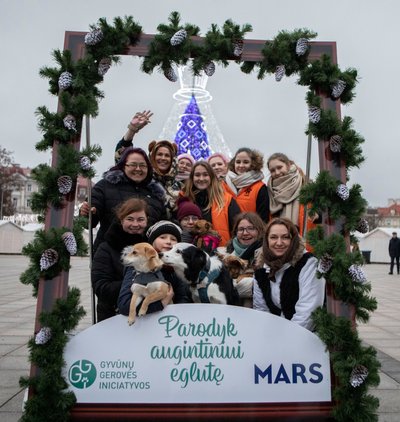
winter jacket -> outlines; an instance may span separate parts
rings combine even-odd
[[[389,246],[388,249],[390,257],[395,258],[400,256],[400,238],[396,237],[397,238],[392,237],[389,242]]]
[[[161,271],[166,281],[170,283],[174,292],[173,301],[174,304],[181,303],[192,303],[191,294],[187,284],[176,276],[175,272],[169,268],[163,267]],[[130,302],[132,297],[131,287],[135,273],[135,269],[132,267],[126,267],[126,268],[122,285],[118,299],[118,308],[120,313],[124,315],[129,315]],[[161,300],[150,304],[147,313],[161,311],[163,307]]]
[[[115,207],[124,201],[132,197],[144,199],[148,205],[148,220],[149,226],[161,220],[166,219],[165,198],[165,191],[159,183],[152,181],[145,183],[136,183],[127,177],[123,171],[117,169],[109,171],[103,177],[94,187],[92,191],[92,206],[96,208],[96,212],[93,216],[92,223],[94,228],[100,221],[100,227],[98,231],[94,245],[94,250],[96,250],[99,244],[104,240],[104,236],[114,219],[114,212]]]
[[[325,279],[316,277],[317,267],[317,259],[311,255],[305,263],[297,277],[293,279],[293,283],[298,283],[298,295],[294,307],[294,313],[290,320],[309,330],[313,330],[313,324],[311,315],[314,310],[323,305],[325,296]],[[292,265],[289,263],[285,263],[282,268],[276,272],[273,281],[268,278],[269,267],[265,265],[256,271],[253,287],[253,309],[264,311],[271,312],[267,305],[262,291],[258,283],[264,281],[269,283],[270,293],[273,305],[281,309],[281,285],[285,272],[291,267],[295,267],[297,263]],[[295,286],[289,286],[292,291]],[[280,316],[284,316],[283,311]]]
[[[144,236],[136,234],[129,234],[123,231],[120,223],[114,222],[105,235],[105,241],[101,243],[97,249],[92,262],[91,275],[92,285],[97,297],[97,318],[98,322],[116,315],[117,301],[122,283],[124,271],[124,267],[121,261],[121,253],[124,247],[146,241]]]

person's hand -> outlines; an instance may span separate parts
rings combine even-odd
[[[149,123],[150,123],[150,118],[151,118],[153,114],[150,110],[146,110],[142,112],[137,112],[132,118],[129,125],[128,126],[129,129],[135,132],[137,132],[140,130]]]
[[[82,216],[88,216],[89,214],[89,203],[85,201],[86,202],[83,202],[79,210],[79,214]],[[96,209],[97,208],[93,207],[91,209],[92,214],[94,214],[96,213]]]
[[[174,297],[174,292],[171,285],[169,285],[167,296],[161,301],[164,308],[171,303],[172,303],[173,295]]]

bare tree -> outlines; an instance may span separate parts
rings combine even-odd
[[[0,146],[0,220],[4,216],[13,215],[15,210],[12,201],[12,191],[20,188],[20,181],[18,175],[19,173],[14,163],[14,159],[11,152],[4,148]]]

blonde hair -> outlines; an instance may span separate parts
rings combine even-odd
[[[208,197],[208,204],[205,210],[211,209],[213,203],[215,203],[220,211],[222,210],[226,204],[224,202],[224,192],[220,182],[217,178],[212,168],[208,162],[202,160],[196,162],[193,166],[191,170],[190,175],[185,184],[182,190],[183,194],[187,197],[194,203],[196,203],[196,194],[198,190],[193,183],[194,173],[199,166],[203,166],[206,170],[210,178],[210,184],[207,189]]]

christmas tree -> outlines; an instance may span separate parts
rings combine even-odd
[[[191,154],[195,160],[205,159],[211,155],[211,150],[209,144],[206,127],[194,94],[193,93],[183,115],[180,120],[177,127],[177,132],[175,137],[175,141],[178,147],[178,154],[187,153]]]

